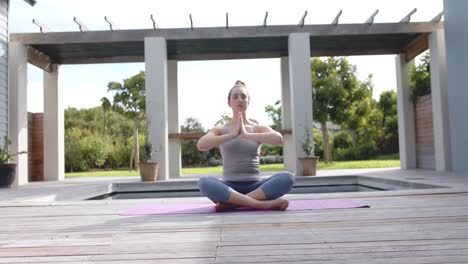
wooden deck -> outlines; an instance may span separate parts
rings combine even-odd
[[[402,263],[468,263],[468,192],[401,195],[387,196],[383,194],[369,196],[364,193],[351,198],[369,204],[371,208],[318,210],[283,212],[263,212],[173,215],[123,216],[118,214],[137,204],[148,203],[156,200],[81,201],[42,205],[0,205],[0,263],[203,263],[377,263],[381,264]],[[166,200],[172,202],[191,202],[194,198]],[[289,199],[299,199],[299,194]]]

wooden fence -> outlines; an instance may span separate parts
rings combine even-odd
[[[417,168],[430,169],[435,169],[435,156],[434,143],[433,122],[432,103],[432,99],[431,95],[426,95],[421,97],[418,97],[414,105],[415,121],[416,150],[416,156]]]

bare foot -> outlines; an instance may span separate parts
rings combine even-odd
[[[215,208],[217,212],[233,210],[239,207],[239,206],[231,204],[224,203],[218,202],[217,201]]]
[[[263,201],[262,208],[260,209],[269,210],[286,210],[289,205],[289,203],[287,200],[279,198],[278,198],[274,200],[269,200]]]
[[[267,210],[286,210],[289,205],[289,202],[284,199],[278,198],[273,200],[268,200],[258,201],[260,202],[257,206],[253,206],[254,209]],[[215,208],[217,212],[227,211],[234,210],[242,206],[240,206],[232,204],[217,202]]]

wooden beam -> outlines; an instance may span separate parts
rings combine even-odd
[[[46,34],[34,33],[19,33],[10,35],[10,41],[26,44],[53,44],[76,43],[89,43],[128,42],[143,41],[145,37],[163,37],[168,40],[201,39],[224,39],[228,40],[234,38],[257,38],[266,37],[270,38],[281,37],[287,37],[292,33],[297,32],[297,26],[283,25],[270,25],[266,31],[263,26],[237,27],[231,27],[227,33],[225,27],[209,28],[199,28],[195,31],[188,28],[161,29],[156,31],[153,29],[144,30],[100,31],[74,32],[54,32]],[[415,33],[432,32],[443,27],[443,23],[423,22],[414,22],[409,24],[397,23],[381,23],[373,24],[371,28],[365,24],[314,25],[305,25],[301,28],[301,32],[309,33],[311,37],[318,36],[322,37],[329,36],[343,36],[394,34],[410,34]]]
[[[159,28],[153,16],[153,14],[151,14],[150,17],[152,21],[153,25],[153,29],[155,30]]]
[[[431,22],[436,22],[434,23],[440,22],[441,19],[444,13],[442,10],[441,12],[432,19]]]
[[[380,9],[376,9],[372,15],[366,20],[365,24],[373,24],[375,16],[378,14],[379,10]]]
[[[263,23],[263,27],[266,27],[267,25],[267,23],[268,11],[266,11]]]
[[[43,33],[47,33],[52,31],[47,27],[45,26],[37,20],[35,19],[33,19],[32,22],[40,28],[40,32]]]
[[[193,30],[193,21],[191,13],[190,15],[189,13],[190,25],[191,30]]]
[[[32,46],[46,53],[56,64],[91,63],[120,62],[140,62],[144,61],[143,41],[145,37],[164,37],[168,44],[168,59],[187,60],[243,59],[252,58],[275,58],[288,55],[287,42],[290,34],[298,31],[308,33],[311,39],[311,56],[338,56],[395,54],[405,52],[409,43],[421,34],[430,33],[443,28],[443,23],[425,22],[417,23],[375,23],[371,25],[364,24],[306,25],[299,27],[297,25],[283,26],[270,25],[266,28],[261,25],[250,27],[229,27],[228,31],[224,26],[216,28],[178,29],[162,29],[103,31],[65,32],[14,34],[10,34],[10,41]],[[224,48],[219,45],[224,42],[228,44]]]
[[[26,2],[32,6],[34,6],[36,4],[36,0],[25,0],[25,2]]]
[[[422,34],[407,45],[404,49],[405,57],[407,63],[423,52],[428,49],[428,33],[423,33],[425,34]]]
[[[417,10],[417,8],[415,8],[401,20],[400,23],[409,23],[411,19],[411,17]]]
[[[198,54],[200,53],[192,54],[168,54],[168,59],[172,60],[185,61],[210,60],[233,60],[244,59],[275,58],[287,56],[287,52],[257,52],[247,53],[212,53]],[[59,61],[54,61],[59,64],[88,64],[111,63],[144,62],[144,56],[113,56],[111,57],[91,57],[69,58],[64,58]],[[402,49],[381,49],[363,50],[354,49],[338,50],[340,51],[332,50],[325,50],[317,49],[311,50],[311,57],[336,56],[367,55],[383,55],[400,53]]]
[[[198,60],[221,60],[219,59],[225,60],[248,59],[271,58],[276,58],[287,55],[287,52],[283,54],[279,52],[256,52],[238,53],[221,52],[217,53],[203,53],[181,54],[168,54],[168,59],[173,60],[187,61]]]
[[[299,22],[298,26],[303,27],[304,27],[305,21],[305,19],[307,15],[308,11],[306,10],[303,15],[300,21]]]
[[[127,63],[140,62],[144,62],[144,56],[114,56],[110,57],[105,57],[99,58],[95,57],[91,57],[69,58],[65,58],[57,62],[57,63],[62,64],[84,64],[105,63]]]
[[[229,27],[229,21],[228,16],[228,12],[226,12],[226,29],[230,28]]]
[[[44,53],[30,46],[28,46],[27,50],[28,62],[38,67],[43,70],[48,72],[52,72],[52,68],[51,67],[52,63],[53,63],[51,58]]]
[[[79,30],[82,32],[90,30],[77,18],[75,16],[73,19],[75,23],[79,26]]]
[[[199,139],[207,133],[170,133],[169,135],[169,139],[177,139],[182,140],[195,139]]]
[[[118,30],[118,28],[106,15],[104,18],[107,23],[109,24],[111,32],[112,31]]]
[[[199,139],[207,133],[194,133],[188,132],[190,133],[169,133],[169,139],[190,140],[188,139]],[[284,135],[285,134],[290,134],[292,133],[292,129],[283,129],[279,131],[277,131]]]
[[[339,22],[339,18],[342,14],[342,10],[340,10],[334,19],[331,24],[333,25],[337,25]]]

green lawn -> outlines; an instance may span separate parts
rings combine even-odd
[[[375,168],[396,167],[400,167],[400,161],[393,156],[384,158],[380,157],[376,160],[354,161],[336,161],[330,164],[319,163],[318,170],[348,169],[363,168]],[[120,170],[98,170],[100,171],[95,171],[71,173],[65,173],[65,178],[82,177],[94,177],[117,176],[137,176],[140,174],[136,171]],[[182,168],[182,175],[199,174],[218,174],[222,173],[222,166],[216,167],[187,168]],[[260,166],[261,172],[276,171],[280,171],[284,169],[283,164],[265,164]]]

